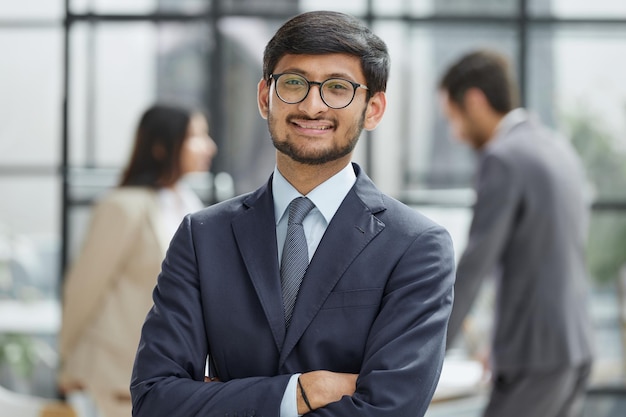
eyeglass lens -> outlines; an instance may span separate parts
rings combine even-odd
[[[322,99],[326,105],[332,108],[343,108],[350,104],[355,94],[355,88],[349,81],[341,79],[334,78],[324,81],[320,86],[320,92]],[[312,82],[308,82],[304,77],[296,74],[281,74],[276,81],[276,91],[279,97],[287,103],[293,104],[301,102],[307,95],[310,88],[310,84],[317,84]]]

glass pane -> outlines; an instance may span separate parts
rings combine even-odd
[[[216,0],[157,0],[158,4],[158,9],[161,11],[175,11],[188,13],[199,12],[203,12],[207,11],[211,9],[211,4]]]
[[[61,129],[61,114],[62,48],[62,28],[23,29],[19,28],[0,28],[0,49],[3,53],[2,58],[0,82],[0,112],[2,119],[0,126],[0,164],[13,165],[43,165],[52,166],[58,164]]]
[[[322,10],[329,10],[352,14],[356,16],[364,15],[367,11],[367,0],[345,0],[341,1],[331,0],[300,0],[300,7],[301,11]]]
[[[398,16],[403,14],[407,14],[415,16],[421,16],[433,14],[434,10],[433,0],[416,0],[412,1],[402,0],[373,0],[373,11],[376,16]]]
[[[584,0],[553,0],[549,1],[541,0],[528,0],[528,6],[529,10],[532,15],[539,15],[543,16],[547,15],[562,18],[626,18],[626,2],[619,0],[596,0],[592,1]]]
[[[471,151],[452,137],[440,111],[437,85],[444,70],[452,61],[473,49],[483,47],[496,49],[511,57],[515,65],[517,53],[517,38],[514,30],[502,25],[427,25],[416,27],[390,21],[375,24],[375,30],[388,44],[392,59],[391,74],[388,87],[388,108],[382,123],[374,132],[373,153],[376,157],[373,173],[377,182],[383,181],[385,189],[394,193],[398,190],[409,192],[426,189],[469,188],[474,174],[474,159]],[[468,199],[468,194],[456,195],[463,203]],[[390,166],[401,168],[402,174],[394,173],[398,169],[389,169]],[[442,194],[437,198],[449,198]],[[408,194],[402,198],[410,199]]]
[[[86,204],[81,204],[79,205],[74,205],[69,207],[68,215],[69,229],[69,234],[67,243],[68,257],[68,266],[72,263],[78,255],[84,242],[89,227],[94,206]]]
[[[157,11],[164,11],[189,13],[206,11],[210,8],[211,0],[135,0],[131,1],[125,0],[70,0],[70,10],[74,13],[85,13],[89,12],[100,13],[131,14],[151,13]]]
[[[0,220],[0,268],[7,265],[10,267],[8,279],[4,271],[0,271],[0,298],[35,299],[56,297],[56,287],[58,280],[58,254],[60,227],[60,204],[61,190],[59,180],[55,177],[0,177],[0,195],[8,197],[0,199],[0,212],[3,216]]]
[[[258,83],[262,76],[262,57],[265,46],[283,21],[254,18],[231,18],[221,19],[219,27],[220,33],[224,42],[219,59],[223,76],[218,95],[222,105],[212,109],[211,113],[213,118],[221,121],[221,140],[219,144],[218,162],[214,165],[216,171],[227,171],[232,175],[237,193],[253,190],[266,181],[274,166],[275,152],[269,137],[267,123],[259,114],[256,97]]]
[[[515,15],[518,10],[518,0],[373,0],[374,14],[382,16],[391,16],[395,15],[406,14],[417,17],[433,15],[452,15],[456,16],[460,15],[477,16],[508,16]]]
[[[626,335],[621,332],[622,325],[626,331],[626,253],[623,249],[626,245],[626,217],[623,211],[603,211],[594,211],[591,221],[588,254],[588,260],[593,282],[594,292],[592,300],[592,311],[594,320],[596,355],[594,362],[594,379],[601,383],[608,383],[626,379],[625,369]]]
[[[125,164],[129,154],[135,129],[142,112],[155,101],[173,102],[195,107],[204,107],[209,70],[208,66],[210,49],[208,29],[204,24],[180,23],[155,25],[151,23],[121,23],[92,26],[88,24],[78,24],[74,26],[71,35],[71,98],[70,102],[71,150],[72,165],[85,165],[105,167],[120,167]]]
[[[593,191],[598,200],[626,198],[626,125],[626,85],[623,81],[623,76],[626,72],[626,56],[615,51],[626,50],[626,29],[612,26],[597,29],[580,27],[542,27],[533,28],[530,39],[529,70],[529,106],[540,114],[542,118],[568,135],[581,154],[587,168]]]
[[[514,15],[518,13],[518,6],[519,0],[433,0],[433,10],[434,14],[468,15],[477,16],[501,16]]]
[[[57,237],[60,229],[60,200],[61,192],[60,185],[56,177],[0,176],[0,194],[6,198],[0,199],[0,212],[3,216],[0,220],[0,235],[9,236],[31,236],[37,239],[51,239]]]
[[[255,13],[272,13],[273,15],[280,14],[285,14],[286,17],[294,15],[298,12],[298,2],[293,0],[221,0],[220,6],[222,11],[226,13],[244,13],[248,15]]]
[[[71,93],[69,111],[71,125],[70,146],[72,164],[106,165],[123,166],[129,152],[135,123],[143,109],[153,102],[156,96],[156,66],[157,44],[156,27],[149,23],[114,24],[92,26],[88,24],[77,24],[72,28],[71,37],[70,89]]]
[[[0,16],[4,19],[46,19],[51,18],[55,19],[60,18],[64,15],[64,0],[22,0],[20,1],[6,1],[0,2]]]
[[[0,177],[0,210],[2,217],[0,221],[0,350],[13,355],[3,355],[0,376],[0,385],[12,391],[44,397],[53,398],[57,396],[56,375],[57,356],[56,351],[56,337],[60,324],[61,313],[58,300],[58,287],[60,272],[60,181],[54,176],[42,177]]]

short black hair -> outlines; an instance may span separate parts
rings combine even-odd
[[[519,105],[519,96],[517,84],[513,76],[509,61],[504,55],[491,50],[477,50],[462,57],[450,67],[440,81],[439,87],[447,92],[451,101],[462,107],[465,93],[469,88],[477,88],[483,92],[492,108],[499,113],[507,113]]]
[[[362,67],[370,94],[386,90],[389,73],[390,60],[386,44],[361,21],[353,16],[337,12],[327,11],[314,11],[300,14],[294,17],[281,26],[265,48],[263,60],[263,78],[268,81],[279,60],[286,54],[305,54],[318,55],[336,53],[346,53],[360,58]]]

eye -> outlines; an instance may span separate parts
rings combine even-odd
[[[287,86],[291,86],[295,87],[302,86],[306,86],[306,80],[303,78],[298,76],[288,75],[287,75],[282,77],[282,83]]]
[[[335,92],[348,91],[352,89],[352,85],[348,82],[344,80],[338,79],[329,79],[331,80],[327,80],[325,84],[325,88],[329,90],[333,90]]]

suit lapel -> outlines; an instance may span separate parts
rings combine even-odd
[[[235,238],[245,265],[269,323],[278,349],[282,347],[285,334],[284,316],[278,264],[273,200],[270,187],[266,185],[244,200],[244,205],[248,207],[242,214],[234,218],[232,225]]]
[[[279,367],[283,366],[287,358],[308,326],[314,318],[337,283],[352,262],[378,233],[384,229],[384,224],[372,214],[384,209],[381,194],[367,177],[361,173],[358,177],[355,187],[348,193],[328,227],[313,257],[303,280],[295,306],[291,324],[286,335],[285,343],[282,347]]]

